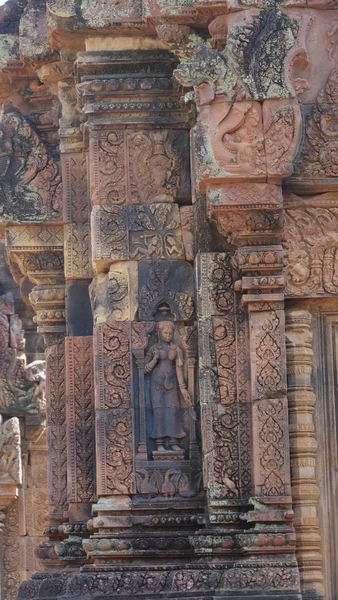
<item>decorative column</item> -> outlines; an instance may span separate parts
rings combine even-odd
[[[213,531],[226,537],[229,548],[240,547],[246,557],[253,556],[266,566],[265,589],[276,589],[279,576],[271,559],[272,552],[290,575],[288,591],[297,597],[300,591],[295,551],[295,536],[291,496],[286,366],[282,235],[283,231],[283,201],[281,183],[284,177],[291,175],[300,135],[300,109],[293,90],[283,87],[286,45],[274,67],[279,74],[275,89],[264,88],[258,71],[246,74],[245,56],[254,34],[259,36],[259,21],[264,15],[264,10],[260,17],[250,14],[248,29],[240,14],[221,15],[209,23],[211,40],[207,43],[180,26],[159,26],[158,31],[182,59],[176,71],[179,82],[195,88],[185,97],[195,99],[198,115],[193,134],[194,175],[198,231],[203,229],[206,216],[217,226],[199,237],[199,254],[197,259],[200,341],[202,352],[200,387],[205,486],[207,490],[209,522]],[[286,28],[293,24],[272,8],[264,28],[273,31],[279,19],[284,19]],[[282,126],[287,141],[281,148],[275,141]],[[243,521],[250,523],[251,530],[241,531]]]
[[[58,94],[62,108],[60,123],[60,143],[63,191],[65,282],[67,335],[65,339],[65,364],[66,382],[65,386],[66,408],[67,468],[67,499],[68,503],[67,522],[58,528],[68,537],[56,546],[56,551],[64,563],[75,568],[86,562],[86,557],[82,544],[82,538],[88,534],[87,522],[91,517],[91,507],[96,498],[95,469],[95,455],[93,365],[92,320],[88,289],[93,273],[91,263],[89,209],[88,153],[80,123],[79,111],[76,113],[76,95],[74,78],[69,77],[58,82]]]
[[[318,512],[319,489],[316,477],[316,461],[317,441],[313,418],[316,402],[311,380],[313,365],[312,334],[311,330],[312,316],[307,310],[289,309],[286,314],[286,340],[288,371],[288,393],[290,432],[291,472],[291,484],[293,505],[295,513],[295,527],[297,538],[297,557],[304,597],[323,597],[323,583],[321,541],[318,526]]]
[[[93,507],[93,535],[83,544],[93,565],[83,570],[95,571],[95,565],[118,561],[121,577],[126,578],[121,561],[139,559],[157,550],[162,558],[171,555],[177,558],[190,547],[188,536],[202,518],[200,454],[196,438],[195,374],[196,352],[194,291],[191,234],[186,246],[182,231],[181,203],[190,203],[189,159],[189,111],[180,102],[180,90],[171,73],[177,61],[168,51],[156,48],[145,38],[143,51],[117,51],[79,54],[76,67],[78,80],[77,89],[89,134],[89,163],[91,214],[91,252],[95,275],[90,291],[94,321],[94,373],[96,428],[96,477],[98,501]],[[171,359],[174,370],[165,375],[156,345],[164,342],[161,337],[164,328],[173,345]],[[172,510],[176,513],[180,529],[177,541],[171,536]],[[160,407],[173,423],[154,423]],[[137,573],[141,586],[141,572],[138,564]]]
[[[60,568],[60,561],[54,549],[55,543],[62,535],[58,528],[65,520],[67,508],[67,458],[66,425],[65,352],[64,342],[65,330],[65,294],[63,260],[63,226],[32,226],[28,228],[16,226],[6,230],[6,242],[9,259],[17,278],[29,293],[29,299],[35,311],[38,332],[44,336],[46,347],[46,382],[48,465],[48,486],[49,524],[44,531],[50,540],[40,544],[36,551],[37,555],[47,568]]]

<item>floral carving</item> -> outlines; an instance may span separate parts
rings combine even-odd
[[[130,385],[130,356],[129,343],[130,327],[129,323],[116,323],[96,325],[94,341],[94,354],[96,358],[96,369],[100,375],[97,382],[96,404],[97,412],[96,436],[97,444],[97,466],[98,494],[128,494],[132,490],[132,415]]]
[[[49,400],[47,408],[47,423],[48,427],[47,440],[49,450],[48,475],[48,479],[49,509],[54,518],[61,521],[67,505],[67,444],[66,421],[66,395],[65,382],[66,374],[64,341],[61,343],[52,345],[48,350],[46,361],[46,368],[47,378],[46,382],[47,396]]]
[[[260,330],[255,334],[256,352],[255,393],[257,398],[274,396],[279,392],[285,391],[285,376],[282,377],[283,368],[281,362],[284,357],[281,349],[280,328],[281,324],[280,320],[279,311],[272,310],[264,315],[265,317],[260,324]]]
[[[92,203],[125,204],[146,204],[162,202],[174,202],[176,197],[182,194],[189,196],[189,187],[187,183],[187,175],[189,166],[183,162],[183,149],[187,149],[187,137],[185,132],[178,132],[163,129],[156,131],[128,131],[118,130],[100,133],[91,139],[91,150],[93,161],[91,165],[95,187],[92,194]]]
[[[148,206],[123,206],[119,207],[103,206],[95,206],[92,213],[93,235],[93,258],[97,266],[105,265],[118,260],[128,259],[133,260],[170,258],[168,259],[179,259],[184,257],[184,250],[178,205],[162,204],[155,203]]]
[[[286,491],[285,484],[285,477],[286,471],[285,458],[283,453],[284,431],[284,416],[285,412],[284,403],[280,400],[274,401],[265,401],[259,404],[257,411],[258,419],[260,425],[259,438],[259,444],[261,475],[261,493],[265,496],[277,496],[284,495]]]
[[[72,502],[90,502],[94,500],[95,487],[94,478],[94,420],[92,358],[92,345],[90,337],[68,337],[66,341],[67,373],[66,387],[68,432],[67,439],[69,475],[68,483],[68,500]]]
[[[141,320],[158,320],[161,314],[164,317],[171,313],[175,320],[190,320],[194,314],[194,302],[191,294],[186,292],[187,287],[190,293],[191,286],[192,268],[188,263],[162,260],[153,263],[149,268],[147,264],[144,269],[147,273],[147,279],[145,285],[142,285],[139,292],[139,312]],[[179,285],[177,286],[175,274]],[[182,290],[183,280],[185,284]],[[140,274],[140,284],[142,282]]]

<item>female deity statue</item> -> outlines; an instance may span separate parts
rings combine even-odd
[[[191,407],[191,398],[184,379],[183,368],[183,352],[181,348],[172,342],[175,329],[175,325],[168,321],[162,321],[157,324],[158,342],[152,346],[146,354],[145,363],[145,373],[151,373],[151,401],[153,413],[153,427],[150,437],[155,440],[158,452],[166,452],[165,446],[169,446],[171,450],[180,451],[179,441],[186,436],[182,423],[182,416],[180,404],[179,390],[187,405]]]

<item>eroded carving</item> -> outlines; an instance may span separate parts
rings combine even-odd
[[[189,165],[185,159],[188,155],[187,136],[185,132],[161,129],[157,131],[104,131],[92,139],[91,148],[93,159],[93,180],[95,187],[92,191],[91,198],[93,203],[124,204],[144,204],[160,202],[173,202],[177,197],[189,195],[188,173]]]
[[[283,245],[285,250],[285,266],[284,273],[286,281],[286,295],[291,297],[296,296],[322,296],[328,294],[336,294],[338,290],[338,276],[336,264],[336,260],[338,245],[337,229],[338,225],[338,207],[334,194],[328,193],[310,198],[301,198],[291,194],[285,195],[285,221]]]
[[[54,220],[60,218],[62,210],[62,199],[61,180],[56,162],[48,153],[46,148],[28,122],[18,113],[7,113],[2,118],[0,127],[1,135],[0,147],[2,158],[2,166],[0,176],[0,212],[3,220],[30,221]]]
[[[148,264],[139,263],[139,316],[140,320],[162,320],[169,315],[173,316],[174,320],[191,320],[194,314],[193,285],[193,269],[189,263],[181,261],[167,261],[162,260]]]

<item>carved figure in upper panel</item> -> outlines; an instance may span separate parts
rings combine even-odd
[[[183,371],[183,352],[179,345],[173,344],[173,337],[176,326],[171,322],[164,321],[157,324],[158,342],[150,347],[145,358],[145,372],[151,374],[151,400],[153,415],[153,426],[150,436],[156,443],[157,452],[165,452],[166,446],[175,451],[181,452],[180,440],[186,436],[183,426],[180,405],[180,394],[188,406],[192,403],[185,383]]]
[[[0,218],[4,221],[37,222],[45,220],[55,220],[61,218],[62,204],[61,178],[56,162],[48,153],[46,148],[27,120],[17,113],[8,113],[3,116],[0,126]]]
[[[303,144],[301,152],[297,158],[295,171],[296,176],[316,178],[320,177],[327,178],[333,178],[338,176],[338,111],[337,107],[338,93],[338,68],[334,68],[331,72],[329,77],[324,87],[320,92],[317,98],[317,103],[303,108],[306,116],[305,121],[305,130]]]
[[[286,284],[286,296],[319,296],[338,293],[338,233],[338,205],[335,192],[323,194],[307,198],[302,198],[292,194],[286,194],[284,199],[285,215],[284,235],[283,244],[285,252],[284,259],[285,264],[284,273]]]
[[[197,166],[199,178],[207,181],[216,178],[220,178],[231,181],[247,178],[258,180],[265,180],[266,174],[266,163],[263,134],[262,111],[260,103],[253,101],[230,103],[226,101],[225,97],[220,96],[210,104],[202,107],[200,113],[200,120],[197,125],[195,139]]]
[[[96,133],[92,134],[90,146],[91,160],[91,178],[93,185],[91,192],[91,200],[93,204],[109,203],[114,205],[123,204],[146,204],[162,202],[173,202],[182,198],[188,198],[190,193],[189,172],[189,137],[186,131],[160,129],[156,131],[128,131],[120,130]]]

